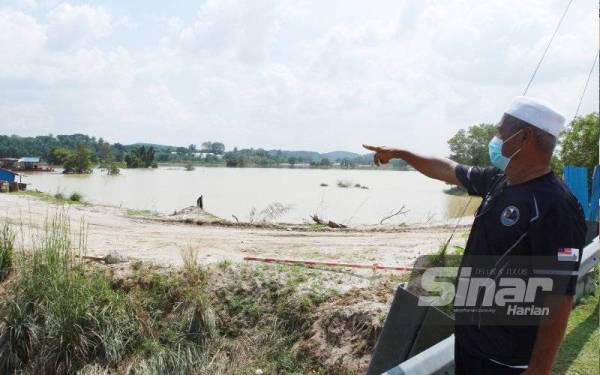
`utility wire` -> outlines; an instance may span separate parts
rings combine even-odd
[[[591,78],[593,72],[597,63],[600,51],[597,51],[595,55],[593,63],[588,74],[588,76],[584,87],[578,102],[577,108],[574,117],[573,115],[573,120],[578,116],[581,106]]]
[[[526,94],[538,71],[551,45],[562,23],[573,0],[570,0],[565,9],[555,29],[553,34],[546,47],[527,85],[524,90],[522,95],[526,95]]]

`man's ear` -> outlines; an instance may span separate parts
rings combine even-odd
[[[532,128],[531,127],[527,127],[523,129],[522,138],[521,136],[522,142],[522,144],[526,144],[530,143],[534,141],[534,132]]]

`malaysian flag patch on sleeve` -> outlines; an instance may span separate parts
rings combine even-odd
[[[577,262],[579,259],[579,251],[581,250],[574,248],[559,248],[557,255],[557,260],[560,261],[566,261]]]

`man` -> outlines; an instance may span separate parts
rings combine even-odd
[[[478,289],[476,309],[457,308],[460,290],[455,298],[455,374],[549,374],[565,330],[572,305],[581,253],[584,246],[586,227],[581,207],[565,185],[550,169],[551,156],[556,144],[556,138],[564,126],[565,118],[546,103],[530,97],[517,97],[503,115],[498,127],[498,133],[489,143],[489,154],[493,167],[464,166],[448,159],[422,156],[407,150],[363,145],[374,152],[374,163],[379,166],[395,158],[402,159],[426,176],[464,187],[470,195],[481,196],[483,200],[475,216],[459,272],[460,279],[472,277],[469,271],[479,268],[490,279],[521,286],[535,278],[543,285],[523,298],[535,298],[535,304],[541,310],[518,310],[534,316],[519,317],[515,306],[496,304],[492,310],[481,309],[482,304]],[[527,270],[522,283],[509,280],[513,270]]]

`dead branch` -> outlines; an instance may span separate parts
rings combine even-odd
[[[384,221],[389,219],[393,217],[399,215],[403,215],[410,211],[409,210],[405,210],[405,206],[403,204],[402,207],[398,210],[395,212],[394,212],[388,216],[385,217],[381,219],[379,223],[380,225],[383,224]]]

